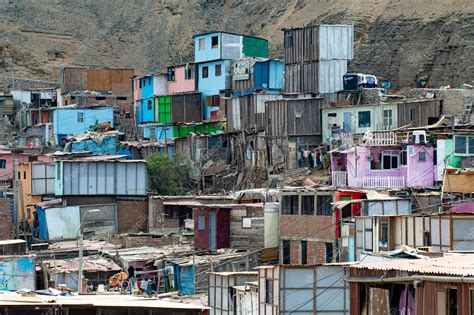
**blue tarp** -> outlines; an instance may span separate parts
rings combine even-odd
[[[44,209],[40,207],[36,207],[36,211],[39,223],[39,238],[46,241],[48,240],[48,234],[46,218],[46,214]]]
[[[116,142],[116,135],[106,137],[100,141],[96,139],[87,139],[80,141],[72,142],[71,147],[71,152],[81,152],[90,151],[94,155],[114,155],[117,153]]]
[[[187,266],[183,266],[175,265],[174,268],[175,282],[177,290],[181,291],[183,295],[195,295],[194,280],[194,265]]]

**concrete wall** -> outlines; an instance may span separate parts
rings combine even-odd
[[[195,91],[196,87],[195,80],[196,76],[196,72],[197,67],[193,64],[188,66],[192,68],[192,78],[185,80],[185,66],[183,65],[175,67],[175,81],[168,81],[167,93],[170,94],[182,93]]]

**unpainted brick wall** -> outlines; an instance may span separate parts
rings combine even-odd
[[[332,216],[312,215],[280,215],[280,237],[283,238],[298,237],[315,238],[317,237],[331,239],[335,238],[335,226],[333,222]]]
[[[123,200],[117,200],[117,205],[118,227],[119,233],[127,233],[148,232],[148,200],[141,201]]]
[[[12,239],[13,237],[12,213],[12,200],[9,198],[0,198],[0,239],[3,240],[8,239]]]

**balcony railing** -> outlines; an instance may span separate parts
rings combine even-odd
[[[333,187],[337,188],[340,187],[347,187],[347,172],[345,171],[333,171],[332,174],[332,183]]]
[[[397,145],[397,140],[394,132],[388,132],[382,131],[384,132],[369,132],[364,135],[364,137],[359,140],[359,144],[363,145],[374,146],[390,146]]]
[[[359,180],[359,187],[368,188],[401,188],[406,187],[406,178],[403,176],[366,176]]]

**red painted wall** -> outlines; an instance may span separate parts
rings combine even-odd
[[[213,212],[216,213],[216,249],[223,248],[230,248],[230,209],[221,208],[219,209],[212,209],[203,208],[199,209],[193,209],[194,229],[194,246],[199,249],[209,249],[209,213]],[[199,230],[198,228],[199,220],[199,216],[205,216],[205,230]]]
[[[352,201],[353,200],[362,199],[366,199],[366,194],[361,192],[355,191],[337,191],[335,192],[335,196],[334,198],[335,202],[340,201],[345,199],[340,197],[350,196]],[[335,231],[336,235],[336,239],[339,239],[341,234],[340,220],[341,218],[341,209],[336,208],[335,210],[336,220],[336,227]],[[351,205],[352,207],[352,216],[359,216],[361,211],[361,205],[360,203],[356,203]]]

